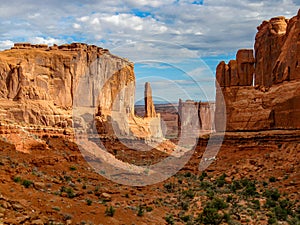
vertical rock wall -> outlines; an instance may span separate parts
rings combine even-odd
[[[210,133],[215,131],[215,124],[214,120],[215,108],[215,103],[209,102],[196,102],[189,100],[183,102],[180,98],[178,108],[178,124],[179,132],[184,136],[189,134],[194,135],[198,135],[202,133]]]
[[[232,60],[227,64],[223,61],[218,64],[216,71],[217,88],[216,97],[216,130],[221,131],[225,129],[218,125],[223,118],[222,108],[226,109],[226,131],[254,130],[277,129],[300,129],[300,42],[300,9],[298,15],[290,19],[279,17],[273,18],[269,21],[264,21],[258,28],[254,47],[255,51],[255,59],[253,56],[253,50],[239,50],[236,56],[236,60]]]

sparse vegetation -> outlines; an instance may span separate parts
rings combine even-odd
[[[23,179],[22,184],[25,188],[29,188],[33,183],[32,181],[28,180],[24,180]]]
[[[15,176],[13,179],[14,182],[19,183],[22,181],[21,177]]]
[[[71,167],[70,165],[70,170],[73,171],[77,170],[77,167],[73,165]]]
[[[142,206],[140,204],[137,208],[138,210],[137,215],[141,217],[144,215],[144,210]]]
[[[91,206],[93,201],[90,199],[86,199],[86,202],[88,206]]]
[[[174,219],[173,214],[168,214],[165,218],[165,219],[167,223],[167,224],[171,225],[175,224],[175,223]]]
[[[115,209],[113,206],[108,206],[110,207],[107,207],[105,211],[105,215],[108,216],[113,217],[115,213],[116,210]]]

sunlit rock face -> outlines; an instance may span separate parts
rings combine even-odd
[[[216,73],[217,86],[216,99],[216,124],[217,130],[237,131],[242,130],[288,129],[300,129],[300,57],[300,13],[291,19],[280,17],[273,18],[269,21],[264,21],[258,28],[254,47],[255,51],[255,57],[253,57],[253,50],[239,50],[237,54],[236,60],[231,60],[228,65],[223,61],[217,66]],[[221,108],[226,108],[226,128],[222,128],[218,126],[218,122],[223,121]]]
[[[17,43],[11,49],[0,52],[0,119],[11,122],[35,125],[63,127],[80,127],[91,131],[96,128],[99,133],[108,136],[130,136],[139,135],[146,138],[157,137],[162,137],[159,115],[156,115],[152,99],[152,91],[149,83],[147,83],[145,91],[149,108],[146,118],[136,118],[134,114],[135,84],[134,65],[126,59],[113,55],[107,50],[96,46],[79,43],[66,44],[59,46],[35,45],[28,43]],[[145,126],[144,133],[134,132],[136,130],[142,130],[141,126]]]

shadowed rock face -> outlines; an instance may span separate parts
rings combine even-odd
[[[221,111],[221,107],[226,107],[226,131],[251,130],[280,129],[300,129],[300,57],[300,10],[298,15],[290,19],[279,17],[274,18],[269,21],[265,21],[258,27],[258,31],[255,42],[255,59],[253,56],[253,50],[239,50],[237,54],[236,60],[231,60],[227,66],[223,61],[217,66],[216,73],[216,78],[218,82],[216,96],[216,122],[220,121],[222,117]],[[222,129],[216,123],[217,131]],[[225,105],[221,102],[224,95]]]

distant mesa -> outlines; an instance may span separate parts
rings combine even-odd
[[[187,136],[191,134],[195,135],[204,134],[215,132],[215,123],[214,119],[215,109],[215,102],[197,102],[190,100],[183,101],[179,98],[178,113],[178,124],[179,132],[181,136]]]

